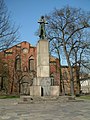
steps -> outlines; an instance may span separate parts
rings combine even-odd
[[[59,102],[57,103],[66,102],[69,100],[68,96],[57,96],[59,97],[51,96],[44,96],[40,97],[34,96],[20,96],[20,102],[18,103],[38,103],[51,102]]]

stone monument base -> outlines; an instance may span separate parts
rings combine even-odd
[[[49,77],[36,77],[38,78],[34,78],[33,82],[33,86],[30,86],[30,96],[59,96],[59,86],[51,86],[51,78]]]
[[[59,96],[59,86],[50,86],[50,95],[53,96]]]
[[[42,93],[41,86],[30,86],[30,96],[42,96],[42,94],[41,91]]]
[[[30,89],[30,96],[38,96],[36,97],[45,96],[59,96],[59,86],[47,86],[49,87],[42,86],[44,87],[38,86],[31,86]]]
[[[37,91],[37,86],[39,86],[39,87],[38,91],[39,89],[38,94],[39,96],[41,93],[41,96],[50,96],[50,92],[51,78],[49,77],[36,77],[38,78],[34,78],[33,83],[34,90],[35,88]],[[34,92],[33,94],[35,94]],[[31,89],[31,91],[32,91],[32,90]],[[40,93],[40,91],[41,91],[41,92]]]

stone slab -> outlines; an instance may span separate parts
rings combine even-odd
[[[38,78],[34,78],[33,82],[33,86],[41,86],[41,95],[46,96],[50,96],[50,90],[51,82],[51,78],[49,77],[36,77]]]
[[[20,102],[18,103],[24,103],[31,102],[29,103],[33,102],[33,98],[31,96],[27,96],[23,95],[21,96],[20,97]]]
[[[33,83],[34,86],[38,85],[41,86],[50,86],[51,84],[51,78],[49,77],[36,77],[38,78],[34,78]]]
[[[49,52],[48,53],[49,49],[49,44],[48,40],[44,39],[40,40],[39,40],[37,44],[37,49],[38,49],[37,53],[41,52],[42,53],[48,54]]]
[[[50,86],[50,95],[53,96],[59,96],[59,86]]]
[[[48,66],[44,65],[39,65],[41,66],[37,66],[37,77],[49,77],[49,66],[47,65]]]
[[[49,62],[49,44],[47,40],[39,40],[37,46],[37,77],[49,77],[50,75]]]
[[[30,86],[30,96],[41,96],[41,86]]]

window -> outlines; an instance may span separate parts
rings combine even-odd
[[[28,49],[27,48],[23,48],[23,53],[26,54],[28,53]]]
[[[21,70],[21,60],[19,54],[16,58],[15,63],[15,70]]]
[[[0,77],[0,90],[4,90],[6,86],[5,83],[7,79],[7,77],[3,76],[4,77]]]
[[[25,72],[29,71],[27,69],[27,67],[26,65],[23,69],[24,73]]]
[[[50,65],[52,65],[56,66],[56,62],[50,62]]]
[[[21,44],[17,44],[16,46],[17,48],[21,48]]]
[[[32,55],[29,59],[29,71],[34,71],[34,59]]]
[[[9,49],[5,51],[4,54],[7,58],[7,56],[12,56],[13,50],[11,49]]]

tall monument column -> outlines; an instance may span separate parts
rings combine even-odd
[[[40,39],[37,44],[37,85],[40,85],[42,87],[42,91],[41,92],[44,96],[49,95],[50,95],[50,89],[51,81],[50,76],[49,61],[49,44],[47,39],[46,38],[45,24],[47,24],[47,23],[44,18],[44,16],[41,16],[41,19],[37,22],[40,23],[40,27],[39,34]]]
[[[50,95],[50,89],[51,81],[50,76],[49,61],[49,44],[47,39],[46,39],[45,24],[47,24],[47,23],[44,18],[44,16],[42,16],[40,20],[37,22],[40,23],[39,36],[40,38],[37,44],[37,77],[35,80],[34,78],[33,85],[35,85],[39,87],[41,86],[41,95],[46,96]]]
[[[41,19],[37,22],[40,24],[39,35],[40,39],[37,44],[37,77],[49,77],[50,75],[49,70],[50,72],[49,67],[49,44],[47,39],[46,38],[45,24],[47,24],[46,19],[45,21],[44,16],[41,16]]]
[[[37,46],[37,77],[49,77],[50,75],[49,62],[49,44],[47,40],[46,39],[42,39],[38,41]]]
[[[44,16],[42,16],[40,20],[37,22],[40,23],[39,36],[40,38],[37,44],[37,76],[38,77],[34,78],[33,82],[33,86],[30,87],[30,95],[37,96],[47,96],[54,95],[58,95],[59,91],[58,93],[59,89],[59,85],[58,87],[56,86],[51,86],[50,70],[49,59],[49,43],[47,39],[46,39],[45,24],[47,24],[47,23],[44,18]]]

